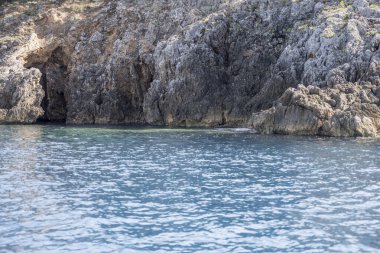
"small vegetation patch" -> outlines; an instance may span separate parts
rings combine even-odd
[[[372,3],[374,4],[370,4],[369,7],[370,8],[376,10],[380,10],[380,3]]]
[[[331,27],[327,27],[323,32],[321,36],[325,38],[330,38],[330,39],[334,37],[335,35],[335,33]]]
[[[373,29],[367,32],[368,37],[369,36],[374,36],[378,33],[377,30]]]

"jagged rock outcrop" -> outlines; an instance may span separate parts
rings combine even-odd
[[[340,1],[316,0],[293,1],[273,0],[173,0],[161,1],[145,0],[51,1],[40,3],[31,1],[26,5],[10,4],[0,7],[0,122],[34,122],[38,120],[59,121],[76,124],[141,124],[183,126],[246,126],[250,124],[267,133],[339,135],[376,135],[379,130],[377,122],[378,114],[357,107],[356,102],[348,102],[345,108],[331,108],[328,119],[323,120],[324,127],[307,126],[309,118],[296,111],[292,114],[280,112],[281,108],[303,108],[297,99],[287,98],[301,96],[312,101],[311,95],[303,89],[287,90],[302,84],[319,88],[328,97],[338,89],[343,97],[349,96],[337,87],[352,87],[356,91],[351,96],[361,95],[359,90],[368,93],[380,85],[380,5],[377,0],[344,0]],[[326,128],[336,116],[339,109],[362,118],[371,118],[373,130],[363,129],[354,124],[347,126]],[[313,111],[326,110],[317,106],[324,103],[311,102],[309,106]],[[281,126],[270,117],[284,115]],[[377,101],[360,104],[365,107],[369,104],[375,109]]]
[[[297,89],[293,88],[288,89],[273,108],[253,115],[252,127],[263,133],[270,134],[274,133],[279,134],[312,135],[335,136],[358,136],[362,137],[377,136],[380,126],[380,88],[370,84],[349,84],[337,85],[333,88],[321,89],[312,85],[307,87],[300,85]]]
[[[44,97],[44,93],[40,85],[41,73],[35,69],[23,71],[22,73],[9,73],[9,80],[3,80],[0,90],[0,120],[4,122],[31,123],[35,122],[38,117],[44,113],[43,109],[41,107],[41,103]]]

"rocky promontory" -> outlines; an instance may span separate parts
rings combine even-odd
[[[70,124],[144,124],[159,126],[210,127],[218,126],[235,127],[253,127],[262,133],[339,136],[378,136],[380,131],[380,4],[378,0],[169,0],[162,1],[145,0],[46,0],[3,3],[0,7],[0,123],[34,123],[40,121],[63,122]]]
[[[370,84],[356,84],[349,83],[345,84],[337,85],[333,88],[321,89],[314,86],[307,87],[300,85],[297,89],[293,88],[289,88],[273,107],[268,110],[254,114],[252,120],[252,126],[262,133],[271,134],[275,133],[280,134],[309,135],[338,136],[376,136],[380,127],[380,88]]]

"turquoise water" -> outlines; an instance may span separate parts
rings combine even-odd
[[[64,126],[0,126],[0,252],[286,252],[380,252],[380,140],[266,136],[228,130],[184,130],[65,127]]]

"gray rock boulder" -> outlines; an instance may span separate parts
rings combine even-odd
[[[375,137],[380,134],[380,117],[379,98],[375,95],[378,90],[376,86],[366,83],[361,85],[348,83],[343,85],[337,85],[333,88],[320,89],[314,86],[310,86],[306,87],[301,84],[297,89],[289,88],[271,109],[258,113],[253,114],[250,124],[261,133],[270,134],[314,135],[333,136],[344,136]]]

